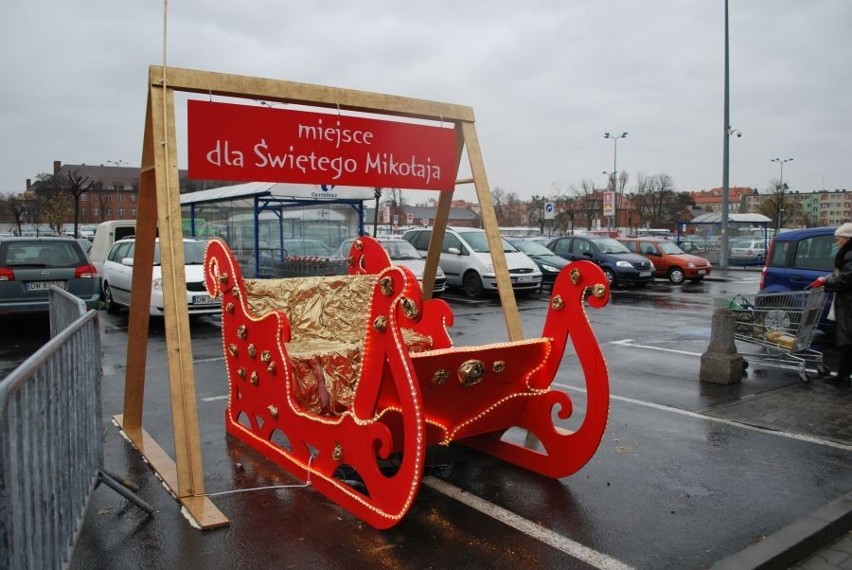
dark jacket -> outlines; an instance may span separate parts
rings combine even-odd
[[[826,292],[835,292],[834,303],[836,329],[836,342],[837,346],[852,345],[852,241],[849,241],[837,254],[835,258],[835,271],[826,278],[825,287]]]

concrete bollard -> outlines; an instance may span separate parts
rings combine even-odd
[[[743,375],[743,358],[737,351],[734,339],[735,322],[732,311],[725,308],[715,309],[712,319],[710,343],[706,352],[701,356],[700,377],[701,382],[724,384],[739,383]]]

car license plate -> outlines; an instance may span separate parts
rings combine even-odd
[[[516,282],[519,283],[525,283],[530,282],[532,281],[532,277],[526,276],[521,276],[516,278]]]
[[[650,277],[652,273],[650,272],[652,271],[643,271],[641,272],[640,272],[639,276],[644,278],[645,277]]]
[[[706,270],[699,270],[698,273],[698,275],[704,275],[706,274]]]
[[[192,304],[209,304],[213,302],[213,299],[208,295],[194,295],[192,298]]]
[[[26,282],[24,285],[26,291],[30,291],[47,290],[52,285],[64,290],[66,285],[64,281],[35,281],[31,282]]]

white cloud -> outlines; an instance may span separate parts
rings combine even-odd
[[[631,174],[667,172],[680,190],[703,189],[721,185],[722,139],[723,3],[693,0],[533,2],[439,0],[415,4],[385,1],[289,3],[261,0],[233,3],[172,0],[169,5],[168,64],[176,66],[374,91],[473,106],[490,185],[527,197],[588,178],[604,183],[603,170],[612,170],[612,142],[603,138],[604,131],[630,132],[618,147],[618,168]],[[51,169],[53,160],[71,163],[140,162],[148,65],[162,62],[163,3],[96,0],[9,0],[0,7],[0,47],[6,79],[0,91],[0,191],[21,191],[25,180]],[[731,3],[731,123],[744,134],[731,142],[731,184],[766,188],[779,172],[773,156],[795,157],[783,173],[793,189],[852,188],[850,93],[852,89],[852,42],[846,28],[852,19],[852,4],[844,0],[754,0]],[[473,191],[463,188],[457,195],[470,199]]]

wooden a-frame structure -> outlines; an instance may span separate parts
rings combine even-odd
[[[457,170],[466,148],[472,178],[456,181],[456,185],[474,184],[493,261],[509,340],[522,340],[524,336],[501,242],[496,217],[474,124],[473,110],[469,107],[417,99],[300,83],[152,65],[149,70],[147,107],[143,140],[134,267],[129,327],[123,414],[114,416],[118,424],[201,528],[212,528],[228,524],[228,520],[205,494],[185,282],[174,105],[174,92],[184,92],[252,99],[454,123],[457,143]],[[150,295],[155,239],[159,232],[165,309],[164,318],[175,455],[173,460],[142,427]],[[453,196],[453,192],[440,192],[423,282],[424,296],[430,297]]]

